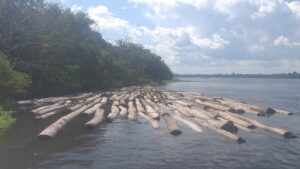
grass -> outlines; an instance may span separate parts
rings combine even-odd
[[[6,112],[1,106],[0,109],[0,129],[5,129],[9,127],[13,124],[15,123],[16,119],[12,117],[10,113]]]

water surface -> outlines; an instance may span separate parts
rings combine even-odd
[[[261,169],[300,169],[300,139],[285,139],[258,129],[253,133],[248,133],[241,131],[237,133],[248,141],[244,144],[240,145],[228,139],[209,130],[205,130],[203,134],[198,134],[181,124],[183,134],[177,137],[169,135],[162,120],[160,130],[154,130],[141,118],[141,124],[131,123],[124,119],[119,119],[110,124],[103,124],[93,130],[87,130],[81,127],[87,119],[83,118],[78,118],[69,125],[52,140],[42,141],[34,139],[37,134],[57,118],[57,116],[45,121],[33,119],[31,114],[25,112],[17,115],[17,123],[9,130],[0,137],[0,169],[75,169],[79,168],[104,169],[146,169],[159,168],[168,169],[199,168],[250,169],[254,168]],[[280,127],[293,131],[296,135],[300,137],[300,120],[299,116],[300,104],[300,80],[268,79],[233,79],[211,78],[206,79],[196,78],[188,78],[189,82],[177,82],[162,86],[163,88],[203,93],[210,96],[219,96],[242,100],[255,104],[281,108],[294,112],[294,116],[283,116],[279,115],[259,118],[249,115],[268,125]]]

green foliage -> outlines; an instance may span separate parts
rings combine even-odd
[[[6,102],[9,99],[13,97],[20,96],[26,94],[26,90],[28,86],[29,86],[31,81],[29,76],[23,73],[18,72],[14,70],[12,66],[7,59],[5,55],[1,52],[0,53],[0,92],[1,94],[0,99],[0,103]]]
[[[105,89],[127,85],[140,84],[159,81],[172,78],[172,73],[160,57],[145,49],[140,45],[124,41],[119,41],[115,46],[105,41],[100,33],[91,28],[93,21],[87,17],[85,13],[72,13],[70,9],[62,9],[57,5],[44,3],[44,0],[0,0],[0,50],[4,52],[12,63],[17,71],[24,72],[32,77],[32,84],[30,88],[30,92],[31,96],[35,96],[56,95],[82,91]],[[16,87],[22,93],[23,88],[28,80],[22,76],[17,76],[20,86]]]
[[[15,119],[7,112],[1,107],[0,108],[0,129],[5,129],[12,125],[14,122],[15,124],[16,119]]]

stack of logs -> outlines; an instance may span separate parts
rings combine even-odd
[[[67,97],[56,97],[22,101],[17,102],[22,106],[29,105],[31,109],[37,119],[45,119],[58,114],[62,116],[52,124],[37,135],[37,138],[52,138],[70,122],[77,117],[83,115],[90,116],[90,120],[85,123],[85,127],[92,128],[103,122],[112,122],[117,118],[125,118],[131,121],[138,121],[138,117],[144,118],[152,128],[157,129],[160,127],[160,119],[165,122],[170,134],[179,135],[183,132],[179,129],[178,124],[183,124],[195,131],[199,133],[203,132],[203,128],[207,128],[239,143],[244,143],[246,140],[237,135],[237,130],[243,130],[251,133],[255,128],[260,128],[268,132],[287,138],[293,138],[297,137],[290,132],[282,129],[267,126],[242,114],[249,113],[258,116],[270,116],[276,113],[284,115],[292,115],[289,112],[282,110],[257,106],[234,100],[222,98],[209,97],[199,94],[186,92],[172,91],[146,86],[144,87],[134,86],[108,92],[96,93],[85,93],[77,96]]]

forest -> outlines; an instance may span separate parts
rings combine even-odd
[[[160,57],[142,46],[125,40],[120,40],[112,44],[103,39],[102,34],[90,27],[95,23],[85,13],[79,12],[74,13],[69,9],[63,8],[56,4],[45,3],[43,0],[0,0],[0,89],[1,95],[0,102],[4,102],[9,99],[13,98],[50,96],[68,94],[78,92],[110,89],[116,87],[141,84],[158,83],[172,78],[172,73],[168,67]]]

